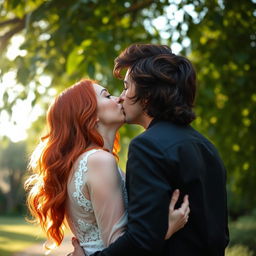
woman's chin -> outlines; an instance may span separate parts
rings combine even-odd
[[[118,130],[124,123],[125,125],[126,119],[125,121],[125,116],[123,113],[121,117],[120,115],[120,119],[116,122],[117,128]]]
[[[118,129],[122,126],[124,125],[125,121],[125,119],[123,119],[118,125]]]

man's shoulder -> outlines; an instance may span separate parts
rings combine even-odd
[[[132,141],[136,142],[141,141],[149,141],[153,142],[162,143],[160,142],[169,143],[179,141],[192,135],[193,134],[197,133],[193,128],[189,126],[185,126],[177,125],[171,122],[165,121],[155,121],[151,126],[142,133],[135,137]]]
[[[167,147],[172,146],[170,145],[175,144],[175,140],[171,137],[175,137],[176,131],[176,127],[170,123],[162,121],[159,121],[149,128],[131,140],[129,148],[135,148],[133,147],[139,148],[144,147],[148,149],[146,150],[158,150],[162,151]]]
[[[194,143],[210,143],[208,139],[192,127],[190,125],[186,126],[178,125],[171,122],[165,121],[155,121],[149,128],[139,135],[132,140],[131,143],[136,145],[141,143],[149,145],[153,145],[160,148],[164,150],[167,148],[175,147],[176,146],[193,142]]]

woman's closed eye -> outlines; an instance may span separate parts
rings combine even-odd
[[[112,95],[111,94],[107,94],[109,95],[106,95],[106,98],[110,99]]]

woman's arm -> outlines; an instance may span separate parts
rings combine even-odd
[[[88,170],[87,183],[89,195],[90,199],[92,203],[94,212],[98,226],[100,230],[103,241],[105,246],[107,246],[118,238],[124,231],[124,224],[126,224],[126,215],[124,205],[123,194],[122,196],[121,178],[119,172],[117,168],[116,161],[113,155],[107,152],[103,151],[99,151],[90,156],[88,160]]]

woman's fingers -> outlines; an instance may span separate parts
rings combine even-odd
[[[180,193],[179,189],[177,189],[173,192],[171,200],[169,207],[169,210],[172,211],[173,211],[176,203],[177,203]]]
[[[187,210],[188,208],[189,210],[189,204],[188,195],[185,195],[183,201],[183,202],[180,208],[180,211],[184,213],[184,215]]]
[[[189,205],[185,210],[185,215],[189,215],[190,211]]]
[[[85,255],[83,250],[79,243],[79,242],[74,236],[72,239],[72,244],[74,248],[74,250],[72,254],[72,256],[81,256]]]
[[[72,237],[72,244],[75,248],[80,247],[78,240],[74,237]]]
[[[169,207],[169,222],[168,229],[166,234],[165,239],[169,239],[173,234],[179,230],[184,227],[188,220],[190,210],[189,206],[189,202],[188,195],[184,196],[182,204],[180,207],[180,208],[175,209],[175,206],[178,200],[180,195],[180,191],[178,189],[173,192],[171,200]]]
[[[180,208],[176,210],[178,211],[181,218],[181,225],[184,226],[188,221],[190,211],[189,204],[188,195],[185,195],[183,199],[183,202]]]
[[[185,195],[183,201],[183,202],[180,209],[181,211],[182,216],[183,215],[184,222],[184,226],[188,221],[190,211],[189,204],[188,195]]]

